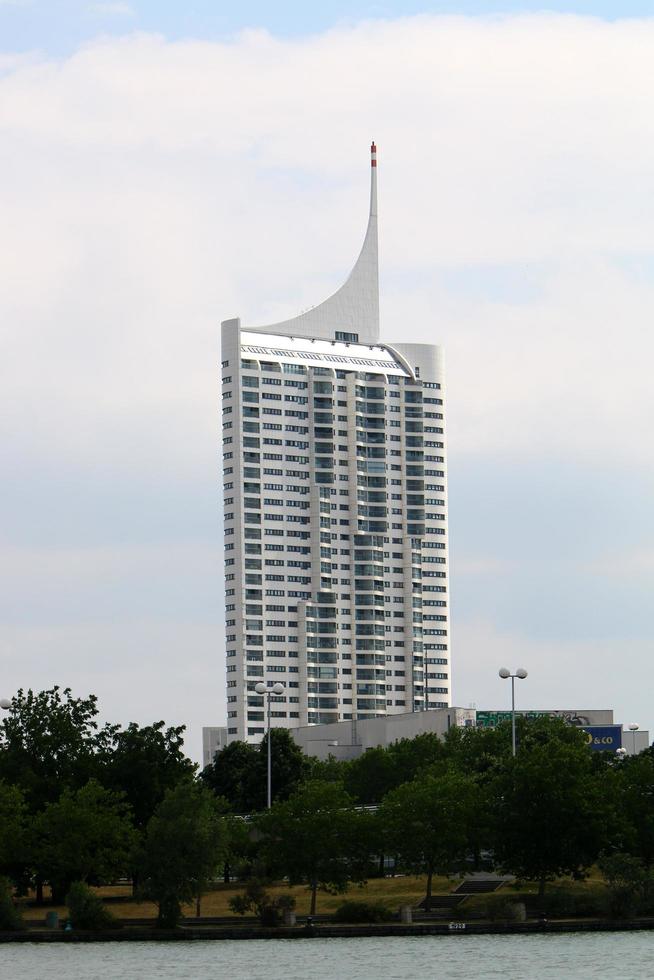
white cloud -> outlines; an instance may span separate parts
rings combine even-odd
[[[140,34],[87,45],[70,59],[19,66],[2,80],[0,123],[9,152],[1,168],[4,191],[0,257],[7,272],[1,298],[9,312],[22,311],[13,355],[42,352],[31,368],[35,385],[58,399],[41,423],[61,437],[87,442],[95,436],[60,425],[71,401],[91,402],[95,425],[114,427],[121,403],[165,416],[171,399],[181,395],[187,420],[210,418],[215,392],[207,358],[215,349],[215,321],[234,312],[255,323],[286,315],[318,301],[340,282],[355,256],[364,225],[367,141],[374,136],[380,145],[384,325],[390,340],[410,325],[415,338],[443,340],[447,348],[452,409],[450,439],[457,452],[600,453],[606,450],[647,464],[652,398],[648,365],[653,345],[649,322],[654,299],[652,276],[635,279],[621,257],[651,256],[654,220],[644,203],[654,192],[654,138],[647,95],[654,82],[654,21],[605,22],[546,15],[484,19],[426,17],[368,24],[301,41],[281,41],[250,31],[231,44],[166,41]],[[524,276],[535,295],[530,299],[493,301],[492,290],[451,288],[450,270],[462,270],[469,286],[488,269],[511,272],[518,293]],[[9,357],[7,395],[19,379]],[[21,423],[26,411],[20,399],[12,399]],[[158,437],[169,452],[167,425]]]

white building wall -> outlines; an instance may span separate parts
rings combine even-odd
[[[227,743],[227,727],[203,727],[202,732],[202,759],[203,767],[210,765],[213,761],[215,754],[223,749]]]

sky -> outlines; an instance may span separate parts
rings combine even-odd
[[[106,720],[187,724],[187,752],[200,759],[202,726],[225,722],[218,324],[235,315],[251,326],[286,318],[325,298],[344,280],[359,251],[366,224],[370,140],[378,142],[382,337],[444,344],[448,372],[453,698],[458,706],[506,707],[510,694],[497,669],[523,667],[530,673],[517,689],[518,705],[531,708],[614,708],[618,720],[654,730],[651,699],[654,583],[652,331],[654,283],[653,3],[550,3],[548,13],[529,3],[278,3],[94,3],[0,0],[0,643],[0,695],[59,684],[79,694],[97,693]]]

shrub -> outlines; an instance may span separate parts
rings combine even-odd
[[[72,884],[66,898],[71,925],[76,929],[89,930],[99,930],[110,928],[115,925],[115,919],[104,905],[102,901],[84,882],[79,881]]]
[[[346,901],[338,907],[334,915],[334,921],[344,923],[373,923],[387,921],[392,918],[392,912],[388,907],[378,904],[368,903],[361,901]]]
[[[10,881],[4,877],[0,877],[0,930],[5,931],[14,931],[24,928],[20,911],[14,904],[12,894],[12,887]]]
[[[261,880],[253,879],[246,886],[245,893],[231,898],[228,904],[233,913],[243,915],[250,911],[254,911],[258,916],[263,926],[277,926],[280,921],[280,913],[287,909],[292,910],[296,904],[294,896],[288,893],[280,895],[273,899],[267,892],[264,884]]]
[[[260,917],[262,916],[263,910],[272,904],[272,900],[266,889],[266,883],[262,880],[254,878],[247,882],[244,894],[233,896],[228,903],[230,910],[236,914],[243,915],[252,911]]]
[[[649,917],[654,916],[654,887],[653,889],[650,882],[645,890],[643,895],[639,898],[636,910],[637,914],[647,916]]]
[[[607,884],[609,908],[611,916],[617,918],[624,918],[634,915],[644,904],[644,900],[649,888],[649,875],[637,858],[628,854],[619,852],[612,854],[601,854],[599,864]]]
[[[553,917],[580,917],[606,915],[608,908],[608,900],[606,890],[601,886],[574,888],[568,885],[561,885],[550,888],[546,893],[543,902],[543,910],[546,915]]]
[[[460,906],[456,910],[455,918],[473,918],[477,917],[487,919],[491,921],[514,921],[518,918],[517,899],[515,895],[501,894],[491,894],[470,897]]]

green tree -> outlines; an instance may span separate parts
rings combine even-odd
[[[521,727],[520,745],[516,757],[506,759],[493,781],[491,799],[494,827],[494,850],[497,863],[507,871],[525,879],[538,881],[541,899],[548,880],[565,875],[581,875],[597,858],[601,850],[610,846],[620,831],[614,796],[615,781],[605,762],[593,758],[583,733],[558,719],[538,719]]]
[[[400,776],[395,756],[388,748],[380,747],[368,748],[361,756],[350,762],[344,774],[343,783],[348,793],[360,804],[367,805],[380,803],[386,794],[404,780]]]
[[[111,737],[101,755],[100,763],[101,781],[109,788],[123,793],[131,808],[134,825],[141,836],[145,833],[145,829],[156,808],[163,799],[167,790],[174,788],[179,782],[193,776],[197,767],[183,752],[183,740],[184,726],[166,728],[164,720],[142,727],[133,722],[124,729],[114,728],[111,733]],[[134,893],[138,890],[138,867],[130,869]]]
[[[27,810],[22,793],[18,786],[11,786],[4,782],[0,781],[0,876],[9,876],[14,882],[23,878],[28,859],[27,826]]]
[[[389,745],[387,751],[391,754],[395,761],[398,779],[397,785],[412,780],[427,769],[441,762],[445,759],[444,743],[438,735],[432,732],[425,732],[411,739],[402,739]]]
[[[619,772],[621,787],[621,806],[629,827],[629,849],[640,858],[646,868],[650,869],[654,864],[654,753],[649,749],[636,756],[626,758],[620,763]]]
[[[24,928],[24,924],[22,918],[19,908],[14,904],[13,897],[13,889],[10,881],[7,877],[0,876],[0,931],[13,931]]]
[[[267,804],[267,734],[258,747],[234,740],[215,755],[213,762],[202,771],[201,779],[217,796],[225,798],[236,813],[250,813],[263,810]],[[273,800],[286,800],[310,774],[311,765],[287,729],[273,728],[271,732],[271,767]]]
[[[379,811],[389,851],[397,854],[404,866],[427,876],[425,906],[428,910],[431,906],[433,874],[449,874],[458,869],[468,855],[469,843],[468,826],[477,803],[477,786],[471,777],[449,770],[438,774],[426,773],[398,787],[386,796]]]
[[[606,882],[609,895],[609,907],[612,915],[619,918],[632,915],[637,912],[639,902],[651,883],[651,878],[637,857],[625,853],[617,852],[612,854],[601,854],[598,864]]]
[[[74,929],[93,930],[100,930],[110,928],[116,925],[116,921],[100,897],[82,881],[73,882],[66,896],[65,900],[69,915],[70,923]]]
[[[256,746],[235,740],[216,753],[211,764],[205,767],[201,773],[200,778],[207,788],[212,790],[216,796],[225,799],[236,813],[244,813],[251,812],[249,790],[252,774],[257,764],[258,750]]]
[[[367,827],[353,808],[351,798],[339,784],[313,781],[306,781],[286,801],[278,803],[258,818],[256,826],[262,835],[262,849],[270,867],[287,876],[291,884],[306,882],[311,892],[310,914],[315,914],[318,888],[334,893],[344,891],[350,880],[363,881],[366,876],[370,846],[364,834]]]
[[[134,825],[139,831],[143,830],[167,791],[173,788],[180,782],[193,776],[197,767],[183,752],[184,726],[166,728],[163,720],[143,727],[131,722],[126,729],[114,729],[101,761],[101,781],[108,788],[123,792],[131,808]]]
[[[492,773],[501,761],[511,756],[511,723],[503,723],[495,728],[453,727],[448,731],[442,743],[444,755],[448,762],[459,771],[484,777]],[[519,729],[521,719],[517,719]]]
[[[74,698],[69,688],[61,689],[57,686],[39,693],[19,690],[12,700],[12,706],[0,724],[0,778],[21,788],[30,811],[34,813],[58,799],[63,788],[79,788],[97,773],[97,752],[106,746],[113,730],[110,725],[99,728],[97,721],[97,699],[94,694],[84,698]]]
[[[34,864],[41,878],[51,884],[53,902],[57,904],[63,901],[73,881],[109,881],[127,870],[136,838],[127,805],[121,795],[105,789],[96,780],[91,780],[79,790],[65,788],[57,802],[47,804],[43,811],[34,818],[32,826],[32,851]]]
[[[309,776],[311,768],[309,761],[288,730],[283,728],[272,728],[270,732],[271,744],[271,760],[272,794],[273,801],[282,801],[288,799],[302,784]],[[250,787],[251,799],[256,805],[252,809],[263,810],[267,803],[267,764],[268,734],[266,734],[259,745],[257,771],[254,776],[254,785]]]
[[[221,805],[212,792],[200,783],[187,780],[168,791],[148,823],[141,858],[141,893],[158,904],[160,926],[170,928],[177,924],[181,916],[181,906],[195,899],[198,915],[200,898],[224,861],[228,846],[226,823],[221,812]]]

